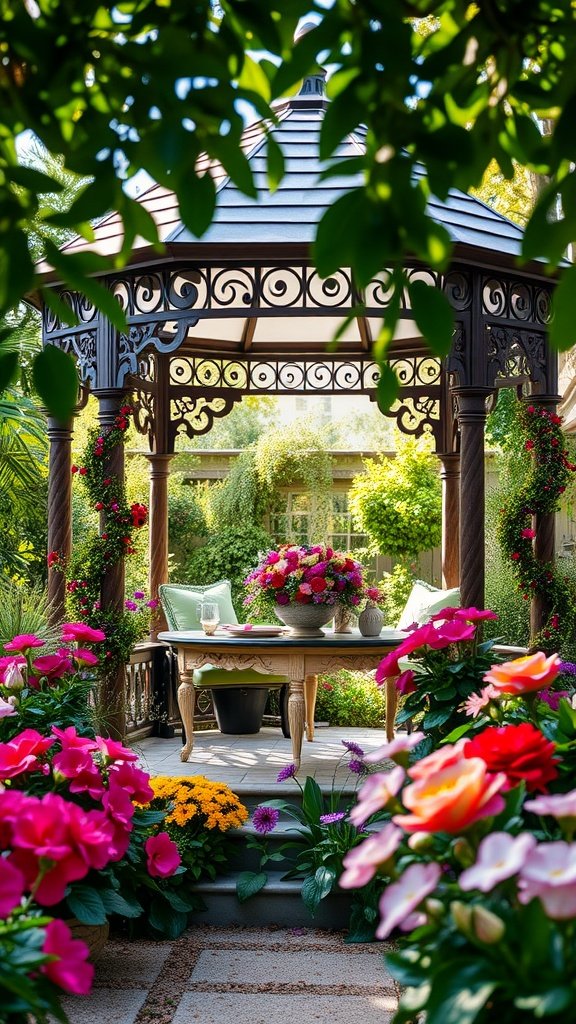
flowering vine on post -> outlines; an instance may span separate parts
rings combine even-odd
[[[94,509],[100,513],[101,530],[74,549],[67,574],[67,594],[71,612],[90,626],[104,631],[106,638],[100,646],[99,655],[106,672],[112,672],[126,662],[135,643],[145,634],[148,624],[148,611],[158,604],[153,600],[145,601],[144,591],[136,591],[132,598],[125,600],[123,611],[101,607],[101,587],[107,571],[122,560],[135,552],[134,532],[147,523],[148,509],[143,503],[127,503],[124,481],[117,476],[108,474],[109,458],[113,450],[124,441],[132,410],[129,405],[122,405],[113,426],[105,429],[95,427],[90,432],[81,463],[71,467],[72,474],[82,479]],[[49,552],[48,565],[62,568],[58,552]]]
[[[558,573],[552,562],[541,562],[536,558],[533,542],[535,538],[534,517],[556,513],[559,506],[559,498],[565,491],[576,465],[569,461],[561,417],[536,405],[527,405],[520,408],[520,427],[524,436],[524,449],[531,454],[530,470],[526,478],[501,511],[498,529],[498,538],[518,580],[520,591],[527,601],[536,595],[544,599],[550,611],[540,633],[532,639],[532,646],[549,648],[551,639],[556,650],[561,645],[561,638],[573,632],[576,618],[576,596],[568,578]]]

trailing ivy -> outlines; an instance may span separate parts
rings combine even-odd
[[[508,498],[500,514],[497,535],[505,555],[509,560],[524,599],[529,600],[534,596],[542,597],[549,609],[548,617],[539,633],[531,639],[532,647],[562,649],[563,640],[573,634],[576,622],[576,593],[570,578],[558,572],[553,562],[541,562],[536,557],[534,549],[535,530],[533,524],[535,517],[554,514],[558,510],[560,497],[566,489],[576,465],[569,461],[565,437],[561,428],[562,418],[538,405],[521,405],[519,412],[519,426],[523,439],[523,450],[530,454],[525,479]]]
[[[104,578],[109,569],[135,552],[134,532],[145,524],[148,516],[147,506],[137,502],[128,505],[123,478],[107,473],[110,456],[114,449],[123,444],[132,410],[128,404],[120,408],[113,426],[105,429],[94,427],[89,433],[81,464],[71,466],[72,473],[83,481],[93,508],[100,513],[101,528],[99,533],[89,535],[83,543],[74,549],[67,574],[68,605],[71,615],[106,633],[106,639],[98,652],[106,671],[113,671],[127,661],[134,645],[145,634],[148,624],[148,609],[157,605],[156,601],[144,601],[145,594],[138,590],[132,599],[125,600],[123,610],[111,608],[104,610],[101,606],[101,591]]]

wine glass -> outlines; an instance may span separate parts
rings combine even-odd
[[[212,636],[215,632],[220,620],[220,615],[218,603],[210,601],[203,601],[200,608],[200,622],[205,635]]]

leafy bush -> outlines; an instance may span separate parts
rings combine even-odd
[[[395,459],[366,460],[365,471],[354,478],[350,492],[350,507],[356,529],[369,535],[374,552],[401,557],[412,557],[439,544],[441,537],[441,489],[437,463],[433,455],[413,438],[401,438]]]
[[[376,684],[372,676],[366,673],[342,670],[332,674],[323,675],[319,680],[315,716],[318,721],[328,721],[330,725],[339,727],[382,728],[385,722],[385,694]]]
[[[39,585],[31,586],[21,585],[2,577],[2,599],[0,603],[0,647],[17,635],[31,634],[44,637],[47,642],[47,649],[52,650],[59,642],[60,628],[48,629],[48,602],[45,588]]]
[[[185,565],[182,583],[209,584],[221,579],[230,579],[232,586],[232,597],[234,605],[240,618],[244,617],[243,601],[245,596],[244,579],[259,560],[259,553],[273,546],[272,540],[268,533],[259,526],[248,524],[228,528],[209,537],[206,544],[194,550]]]
[[[400,563],[395,565],[390,573],[385,573],[383,578],[379,585],[384,593],[384,600],[386,611],[386,621],[393,626],[398,622],[405,606],[413,586],[415,578],[415,567]]]

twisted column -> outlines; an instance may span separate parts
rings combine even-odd
[[[56,552],[63,566],[67,565],[70,557],[72,542],[72,483],[71,470],[72,420],[62,423],[49,416],[48,420],[49,456],[48,499],[48,552]],[[66,586],[65,572],[60,569],[49,566],[48,577],[49,624],[52,628],[65,620]]]
[[[101,682],[100,703],[104,727],[110,736],[120,738],[124,736],[126,720],[125,701],[125,669],[122,664],[115,670],[104,675]],[[122,612],[124,607],[125,573],[124,560],[120,559],[117,563],[108,568],[103,579],[101,589],[101,606],[104,611]],[[123,402],[123,391],[116,389],[103,389],[95,392],[99,403],[98,420],[103,430],[112,426]],[[105,468],[106,474],[124,480],[124,444],[118,444],[106,457]]]
[[[460,499],[460,579],[461,603],[463,607],[473,606],[484,608],[485,556],[485,491],[484,432],[486,417],[486,399],[492,393],[490,388],[454,388],[454,392],[458,397],[458,417],[461,440],[460,462],[461,468]]]
[[[460,453],[443,453],[438,455],[441,464],[442,500],[442,585],[445,590],[459,585],[460,573],[459,545],[460,529]]]
[[[150,464],[149,534],[149,591],[152,598],[158,599],[158,586],[168,581],[168,484],[172,454],[149,454],[147,457]],[[161,607],[153,611],[151,618],[151,639],[156,640],[158,632],[165,630],[167,626]]]

